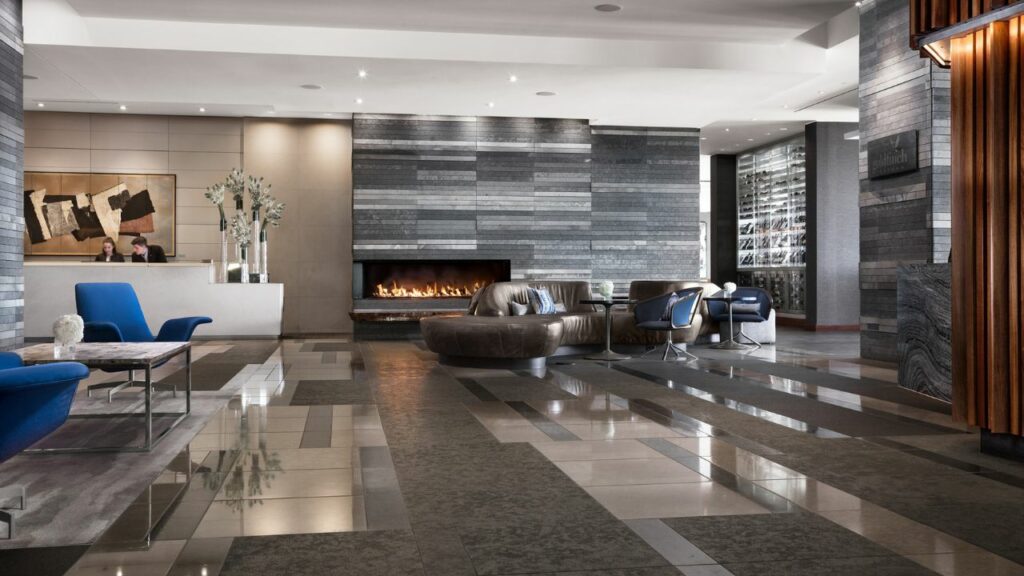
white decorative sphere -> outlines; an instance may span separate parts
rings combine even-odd
[[[724,284],[724,288],[725,292],[730,294],[736,291],[737,287],[736,283],[731,282],[727,282]]]

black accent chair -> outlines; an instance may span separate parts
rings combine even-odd
[[[669,351],[672,351],[676,359],[683,357],[688,361],[695,361],[697,357],[689,353],[686,349],[675,344],[672,340],[672,331],[687,328],[692,324],[700,305],[703,291],[703,287],[695,287],[672,292],[642,301],[636,304],[634,308],[634,316],[637,327],[644,330],[666,332],[666,339],[662,361],[667,360]],[[660,348],[656,346],[644,353],[646,355]]]
[[[734,297],[742,298],[744,302],[733,302],[732,318],[733,324],[739,324],[738,334],[734,334],[733,338],[739,341],[739,337],[743,337],[758,348],[762,345],[743,332],[743,323],[761,323],[769,320],[773,306],[773,301],[770,294],[764,289],[753,287],[738,287],[733,293]],[[727,303],[718,301],[708,301],[708,310],[710,318],[723,326],[729,324],[729,308]]]

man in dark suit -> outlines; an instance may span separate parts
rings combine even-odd
[[[162,247],[158,245],[148,245],[147,238],[140,236],[132,240],[131,244],[133,249],[132,262],[143,263],[166,263],[167,261],[165,253]]]

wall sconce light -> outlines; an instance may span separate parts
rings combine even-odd
[[[922,45],[921,52],[942,68],[948,69],[951,65],[951,40],[947,38]]]

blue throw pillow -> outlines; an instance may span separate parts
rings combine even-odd
[[[532,312],[535,314],[556,314],[555,301],[548,290],[543,288],[539,289],[529,288],[529,298],[531,305]]]

